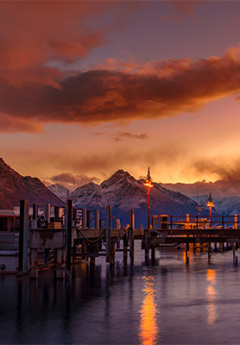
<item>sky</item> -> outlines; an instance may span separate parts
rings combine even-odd
[[[239,112],[240,86],[240,1],[94,1],[20,1],[0,1],[0,154],[7,164],[24,176],[38,177],[46,184],[60,183],[72,189],[91,181],[99,183],[119,169],[124,169],[137,178],[146,176],[148,166],[154,181],[165,183],[193,183],[197,181],[240,180],[240,147],[239,142],[240,120]]]

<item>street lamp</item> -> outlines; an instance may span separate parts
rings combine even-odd
[[[210,229],[211,227],[211,223],[212,211],[212,207],[214,207],[214,203],[212,202],[212,198],[211,193],[210,193],[207,205],[209,207],[209,211],[210,225]]]
[[[150,168],[148,168],[148,173],[146,181],[145,181],[144,185],[147,186],[148,190],[147,194],[148,198],[148,229],[150,229],[150,190],[153,186],[152,181],[151,183]]]

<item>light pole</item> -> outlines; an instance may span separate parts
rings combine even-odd
[[[207,205],[209,207],[209,211],[210,225],[210,229],[211,227],[211,223],[212,211],[212,207],[214,207],[214,203],[212,202],[212,198],[211,193],[210,193]]]
[[[153,186],[152,181],[151,183],[150,168],[148,168],[148,173],[146,181],[145,181],[144,185],[147,186],[148,190],[147,194],[148,198],[148,229],[150,229],[150,190]]]

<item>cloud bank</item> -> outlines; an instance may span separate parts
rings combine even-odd
[[[0,132],[41,132],[47,123],[73,123],[82,125],[132,121],[144,119],[155,119],[176,115],[183,112],[193,113],[210,101],[231,95],[237,95],[240,90],[240,69],[239,48],[231,48],[221,57],[213,57],[196,61],[187,58],[180,60],[151,61],[143,65],[129,61],[118,62],[110,58],[104,65],[78,72],[62,68],[66,64],[87,56],[91,50],[105,44],[113,27],[113,21],[107,24],[99,19],[115,6],[119,6],[118,2],[94,2],[94,6],[89,2],[62,1],[57,3],[53,2],[1,2],[0,18]],[[183,10],[189,9],[184,1],[178,4]]]
[[[41,130],[44,123],[66,123],[95,124],[118,121],[131,121],[143,119],[153,119],[176,115],[182,112],[188,112],[193,113],[210,101],[220,98],[239,93],[240,89],[240,61],[236,53],[236,49],[231,49],[221,58],[213,57],[195,62],[188,60],[182,60],[178,61],[170,60],[159,63],[152,63],[150,73],[147,68],[132,72],[106,70],[91,70],[59,80],[55,80],[56,85],[48,85],[51,83],[40,83],[32,81],[25,82],[20,85],[13,85],[0,78],[0,100],[1,118],[0,123],[2,130],[25,130],[30,131]],[[8,123],[14,119],[15,126],[13,129]]]

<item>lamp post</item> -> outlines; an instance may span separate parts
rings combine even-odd
[[[148,168],[148,173],[147,178],[144,184],[148,189],[147,193],[148,199],[148,229],[150,229],[150,190],[153,186],[152,181],[151,183],[150,168]]]
[[[207,205],[209,207],[209,211],[210,225],[210,229],[211,227],[211,223],[212,211],[212,207],[214,207],[214,203],[212,202],[212,198],[211,193],[210,193]]]

